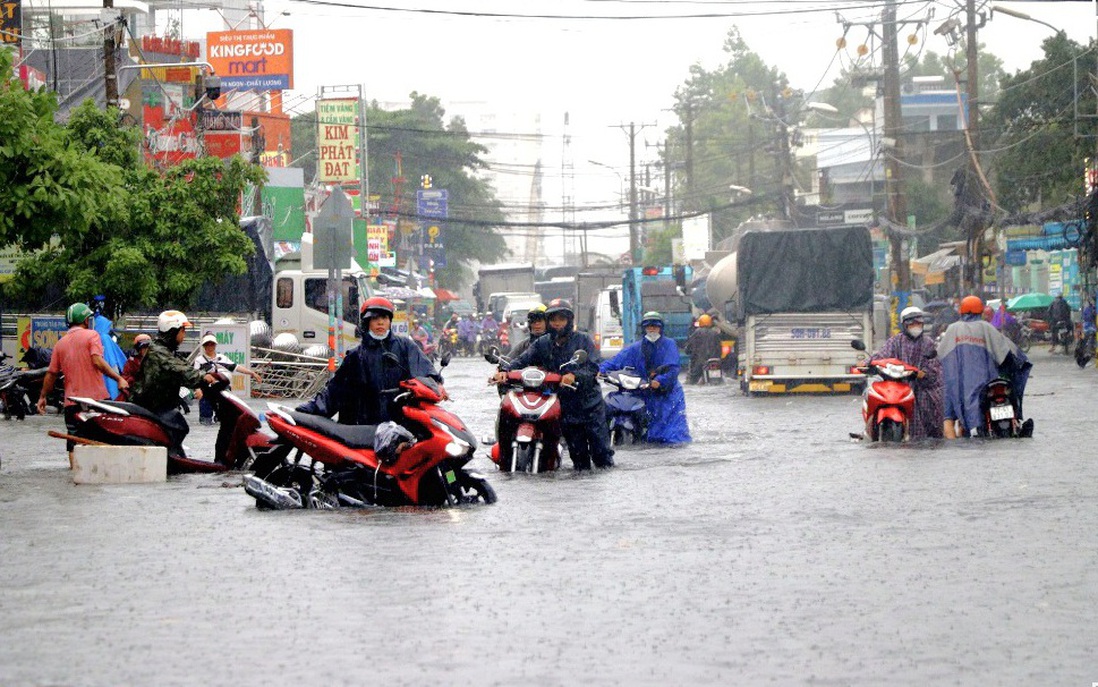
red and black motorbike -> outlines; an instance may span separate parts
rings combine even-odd
[[[222,378],[217,384],[202,386],[204,394],[220,394],[222,398],[218,414],[224,432],[231,432],[226,439],[218,442],[220,450],[213,461],[198,459],[187,456],[185,447],[172,441],[171,433],[156,414],[136,404],[116,401],[98,401],[88,398],[75,397],[71,399],[80,404],[82,409],[76,414],[77,424],[72,435],[50,432],[51,436],[71,440],[75,443],[138,446],[165,446],[167,453],[169,474],[222,472],[235,469],[252,469],[261,462],[259,457],[273,455],[265,460],[270,464],[280,457],[271,437],[260,431],[261,423],[259,416],[242,400],[228,390],[229,380],[225,374],[216,373]]]
[[[558,393],[562,378],[562,374],[531,366],[522,369],[506,372],[506,379],[500,384],[501,402],[497,432],[497,443],[492,447],[490,455],[501,471],[538,473],[558,470],[561,460],[561,408]],[[493,348],[483,357],[493,364],[510,362]]]
[[[1022,420],[1019,400],[1010,381],[1003,377],[997,377],[986,384],[981,395],[981,410],[984,418],[983,427],[977,429],[976,435],[989,438],[1032,438],[1034,423],[1032,419]]]
[[[906,442],[910,436],[909,425],[914,412],[915,398],[913,384],[919,373],[920,369],[895,358],[870,359],[858,368],[868,376],[863,396],[862,414],[865,425],[864,433],[859,437],[878,442]],[[865,351],[865,343],[855,339],[851,344],[854,349]]]
[[[273,509],[424,505],[439,506],[496,501],[495,491],[484,477],[466,467],[476,448],[476,440],[459,418],[438,405],[443,399],[443,389],[432,378],[420,377],[400,382],[400,388],[381,392],[392,396],[392,415],[413,436],[386,461],[374,450],[379,425],[347,425],[273,404],[265,418],[277,437],[274,444],[288,447],[287,457],[263,477],[262,472],[244,477],[244,487],[260,508]]]

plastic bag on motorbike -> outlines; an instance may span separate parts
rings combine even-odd
[[[401,445],[404,444],[406,448],[417,442],[414,435],[396,422],[389,421],[378,425],[375,433],[374,446],[375,454],[382,463],[391,463],[396,461]]]

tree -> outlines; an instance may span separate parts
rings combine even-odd
[[[94,157],[87,157],[54,120],[58,102],[52,93],[26,91],[19,80],[12,78],[11,51],[0,49],[0,186],[0,245],[14,244],[30,251],[46,245],[56,231],[84,233],[97,218],[111,213],[113,191],[120,182],[119,169]]]
[[[984,136],[984,146],[1000,150],[993,161],[999,205],[1011,212],[1062,204],[1083,195],[1083,174],[1086,159],[1093,155],[1094,139],[1075,135],[1077,126],[1081,126],[1081,133],[1094,135],[1093,124],[1075,121],[1075,112],[1094,113],[1096,103],[1089,81],[1089,69],[1072,70],[1074,61],[1085,54],[1084,47],[1060,33],[1043,41],[1044,58],[1032,63],[1029,69],[1003,78],[998,100],[983,122],[989,134]]]
[[[725,64],[711,72],[695,64],[687,81],[677,89],[675,110],[681,122],[667,131],[671,160],[662,161],[673,167],[678,210],[687,212],[711,209],[715,237],[727,236],[755,211],[778,212],[786,168],[781,137],[789,128],[789,117],[799,109],[796,93],[790,90],[784,74],[764,63],[758,55],[750,50],[737,29],[733,27],[726,38],[724,49],[729,57]],[[751,189],[754,206],[730,207],[730,184]]]
[[[424,174],[432,178],[434,188],[447,189],[449,196],[449,216],[444,237],[448,266],[437,275],[441,285],[453,288],[470,280],[469,261],[492,262],[505,255],[505,243],[495,228],[505,221],[501,206],[489,184],[475,175],[485,167],[482,157],[488,149],[473,141],[463,119],[454,117],[447,123],[440,99],[412,92],[410,108],[392,111],[382,110],[375,101],[367,109],[370,192],[379,195],[382,215],[394,216],[402,222],[416,223],[416,191]],[[315,178],[316,114],[311,113],[294,118],[292,123],[295,148],[308,178]],[[397,199],[396,158],[399,152],[404,181]]]
[[[239,227],[238,205],[246,183],[261,183],[264,173],[238,156],[225,163],[217,158],[195,158],[161,174],[146,167],[138,154],[139,132],[133,127],[119,127],[117,110],[100,110],[89,100],[73,111],[68,125],[59,132],[63,148],[97,168],[106,182],[83,223],[58,224],[53,227],[54,243],[47,234],[26,232],[16,239],[24,246],[41,250],[20,262],[12,288],[17,295],[39,292],[52,284],[64,284],[68,300],[85,300],[98,293],[106,297],[106,309],[113,315],[139,307],[187,306],[203,284],[246,271],[245,257],[252,252],[252,245]]]

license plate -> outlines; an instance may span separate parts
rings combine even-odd
[[[606,339],[606,347],[621,347],[623,342],[621,337],[611,337]]]
[[[753,381],[755,380],[749,382],[749,391],[767,391],[772,387],[773,382],[769,380]]]
[[[453,470],[449,470],[445,472],[445,478],[448,484],[453,484],[456,480],[456,476]]]
[[[1008,405],[996,406],[990,408],[990,416],[992,421],[996,421],[1009,419],[1013,419],[1015,416],[1012,406]]]

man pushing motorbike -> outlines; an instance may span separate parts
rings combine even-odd
[[[588,355],[586,361],[566,367],[559,396],[562,412],[562,430],[574,468],[578,470],[590,469],[592,462],[599,467],[614,467],[613,452],[610,446],[605,404],[597,380],[599,356],[593,340],[586,334],[574,330],[574,312],[570,302],[564,299],[553,299],[545,310],[550,332],[532,342],[528,349],[504,367],[508,370],[515,370],[530,366],[556,371],[572,361],[577,351],[582,350]],[[498,385],[507,377],[504,370],[492,378]]]
[[[391,420],[389,409],[390,396],[381,392],[398,388],[401,381],[421,377],[431,377],[441,384],[443,380],[415,342],[408,338],[394,334],[391,329],[395,308],[392,302],[382,297],[372,297],[363,304],[361,314],[362,343],[348,352],[340,366],[321,391],[311,400],[296,407],[297,411],[331,418],[338,413],[338,423],[352,425],[375,425]],[[397,361],[384,358],[387,353],[395,354]]]
[[[215,384],[219,379],[212,374],[201,372],[177,357],[175,353],[184,340],[190,323],[185,314],[177,310],[169,310],[160,313],[157,320],[158,334],[149,345],[134,382],[131,398],[132,402],[156,414],[168,433],[173,447],[181,446],[189,430],[189,426],[179,409],[179,387],[198,388],[202,383]]]
[[[912,441],[930,438],[941,438],[943,434],[943,387],[941,362],[938,358],[934,341],[923,332],[927,317],[926,313],[918,307],[911,306],[904,309],[900,316],[902,332],[888,339],[882,348],[871,355],[872,359],[894,358],[920,370],[912,385],[915,395],[914,409],[908,431]]]
[[[984,432],[982,397],[987,383],[1001,376],[1010,381],[1017,417],[1022,418],[1022,398],[1032,364],[1021,350],[1005,336],[982,318],[984,304],[978,296],[970,295],[962,300],[960,310],[961,319],[947,327],[938,345],[945,385],[943,434],[947,440]],[[1032,422],[1027,420],[1028,432],[1032,431]]]
[[[643,314],[641,325],[645,335],[642,339],[625,348],[610,360],[602,363],[599,371],[603,374],[629,367],[649,381],[649,387],[642,392],[648,417],[646,441],[654,443],[677,444],[691,442],[686,416],[685,396],[678,378],[680,369],[678,348],[674,340],[663,336],[664,323],[661,313],[650,311]]]

